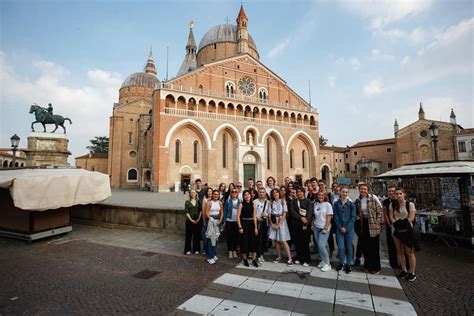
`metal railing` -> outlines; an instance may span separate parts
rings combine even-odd
[[[186,86],[169,84],[169,83],[162,82],[160,88],[174,91],[181,92],[196,94],[209,97],[223,98],[231,100],[235,100],[239,101],[271,106],[284,109],[292,109],[300,111],[312,112],[316,112],[315,108],[298,105],[294,105],[287,103],[283,103],[269,100],[235,94],[225,93]]]
[[[207,112],[191,110],[165,107],[164,112],[160,113],[164,115],[194,118],[235,122],[243,122],[261,125],[270,126],[275,126],[288,127],[301,129],[305,129],[318,130],[317,126],[306,124],[293,122],[289,122],[276,120],[270,120],[259,117],[246,117],[238,115],[233,115],[211,112]]]

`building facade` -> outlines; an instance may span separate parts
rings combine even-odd
[[[149,185],[154,191],[168,191],[199,178],[215,187],[221,182],[245,181],[249,178],[264,180],[269,176],[275,177],[278,183],[282,183],[285,175],[303,181],[313,176],[320,177],[318,114],[309,104],[289,87],[286,82],[262,63],[254,40],[248,32],[249,21],[242,6],[234,24],[217,25],[206,32],[197,48],[191,23],[183,62],[176,77],[166,82],[159,81],[151,52],[143,72],[132,74],[124,82],[119,93],[119,102],[115,104],[110,122],[109,171],[113,187],[144,187]]]
[[[474,160],[474,128],[468,128],[461,131],[455,136],[456,152],[458,160]]]
[[[90,153],[85,155],[81,156],[75,158],[75,166],[86,170],[100,172],[108,175],[108,153]]]
[[[15,162],[13,162],[14,158],[13,156],[13,152],[11,148],[0,148],[0,168],[26,167],[26,156],[25,152],[21,149],[18,149],[15,154]]]

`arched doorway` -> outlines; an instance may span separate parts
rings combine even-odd
[[[369,183],[370,177],[371,175],[370,170],[366,167],[362,167],[360,171],[360,179],[362,182]]]
[[[328,166],[327,165],[323,165],[321,168],[321,178],[326,181],[327,186],[330,187],[331,183],[330,182],[330,170]]]
[[[243,183],[247,183],[247,180],[250,178],[254,179],[254,180],[260,177],[261,173],[260,166],[260,158],[257,152],[247,152],[243,157],[243,179],[242,177]]]

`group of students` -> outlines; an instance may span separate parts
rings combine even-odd
[[[229,259],[239,258],[244,266],[257,266],[265,260],[263,254],[268,250],[269,240],[274,242],[276,253],[275,263],[286,262],[290,266],[294,264],[309,265],[311,261],[310,250],[311,238],[317,247],[320,258],[318,268],[324,272],[331,271],[330,258],[334,249],[334,239],[337,243],[339,264],[335,270],[350,273],[351,267],[360,265],[360,258],[364,258],[364,271],[379,275],[381,270],[379,244],[379,235],[386,225],[391,267],[401,267],[400,277],[412,281],[416,279],[415,272],[416,260],[413,249],[413,235],[410,230],[415,220],[415,205],[407,201],[405,191],[401,188],[390,187],[388,191],[389,197],[381,203],[377,196],[369,193],[369,186],[363,182],[359,184],[359,195],[354,202],[349,197],[349,190],[335,182],[332,186],[332,191],[327,191],[325,180],[310,179],[305,182],[304,187],[292,182],[290,178],[286,177],[283,186],[277,187],[274,177],[267,177],[266,186],[261,182],[248,179],[246,188],[240,183],[230,183],[228,187],[222,182],[216,190],[203,184],[200,179],[196,179],[194,188],[189,191],[189,198],[185,203],[186,225],[185,254],[201,253],[201,242],[209,264],[215,264],[218,259],[216,255],[216,246],[221,233],[225,234]],[[354,234],[358,236],[355,259],[353,242]],[[296,256],[291,255],[290,244],[294,245]],[[392,259],[394,250],[396,248],[396,259]]]

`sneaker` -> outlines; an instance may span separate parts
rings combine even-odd
[[[303,267],[309,267],[309,264],[305,262],[301,265],[303,265]]]
[[[208,259],[207,262],[212,265],[216,263],[214,259]]]
[[[396,276],[399,278],[406,278],[408,274],[406,271],[402,271]]]
[[[233,251],[232,254],[233,258],[238,258],[237,252],[235,251]]]
[[[326,272],[331,271],[331,266],[327,264],[326,265],[325,263],[321,269],[322,272]]]
[[[371,274],[376,275],[380,275],[381,273],[381,271],[371,271]]]
[[[188,251],[184,254],[189,255],[191,255],[191,253],[192,252]]]
[[[259,266],[257,261],[256,260],[252,260],[252,262],[253,266],[258,268]]]
[[[324,262],[322,261],[318,263],[320,264],[317,265],[317,268],[322,268],[324,264]]]
[[[263,256],[260,256],[259,260],[260,258],[260,262],[265,262],[265,260]]]
[[[345,273],[348,274],[352,272],[351,267],[350,265],[346,265],[344,269]]]
[[[195,251],[194,253],[195,255],[199,255],[200,254],[199,251]]]
[[[214,256],[213,260],[217,262],[219,259],[217,256]]]
[[[287,265],[289,266],[293,266],[294,263],[291,259],[287,261]]]
[[[359,267],[361,263],[360,259],[359,258],[355,258],[357,259],[355,260],[353,266],[355,267]]]
[[[231,259],[233,258],[233,254],[232,251],[228,251],[228,258]]]
[[[244,266],[249,267],[249,265],[248,260],[243,260],[243,262]]]
[[[300,264],[300,261],[299,260],[295,260],[294,263],[298,265]]]
[[[283,260],[279,257],[278,257],[272,262],[275,263],[281,263],[282,261]]]
[[[416,280],[416,275],[413,273],[408,273],[406,277],[405,278],[406,280],[411,282]]]
[[[344,265],[343,264],[339,264],[336,269],[337,272],[338,270],[338,272],[342,270],[344,267]]]

